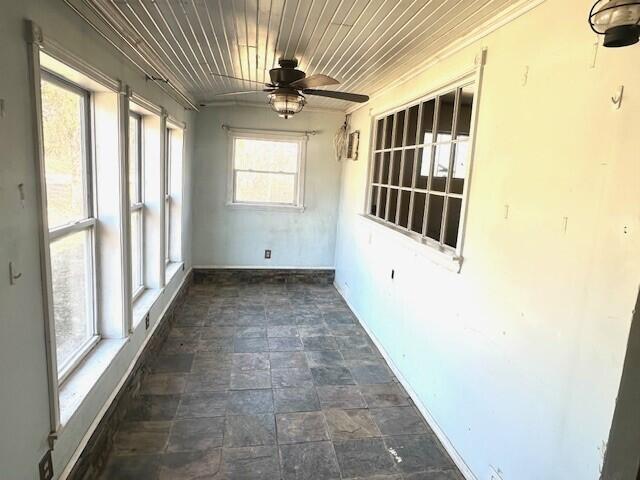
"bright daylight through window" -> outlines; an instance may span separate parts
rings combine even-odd
[[[465,187],[468,171],[474,88],[473,84],[468,84],[436,96],[429,98],[401,110],[377,118],[375,124],[375,143],[372,162],[368,214],[400,230],[405,231],[445,251],[454,251],[458,247],[462,228]]]
[[[144,251],[143,248],[143,218],[144,212],[142,182],[143,163],[142,156],[142,117],[132,112],[129,117],[129,192],[131,216],[131,257],[132,295],[133,299],[137,298],[144,289],[143,266]]]
[[[302,193],[301,188],[303,171],[305,146],[303,138],[266,138],[238,136],[233,138],[232,177],[232,203],[239,204],[267,205],[276,206],[302,206]]]
[[[94,220],[91,190],[91,167],[89,143],[89,96],[87,92],[58,78],[44,72],[41,86],[48,227],[49,229],[53,303],[58,372],[61,379],[78,362],[97,340],[95,324],[94,301],[95,269],[94,264]]]

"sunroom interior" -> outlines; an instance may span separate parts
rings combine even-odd
[[[640,104],[640,3],[630,0],[148,0],[0,0],[0,140],[1,256],[6,274],[0,292],[0,480],[125,479],[628,480],[640,479],[640,329],[638,321],[640,262],[640,155],[638,147]]]

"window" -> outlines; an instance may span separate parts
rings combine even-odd
[[[164,184],[165,200],[165,238],[164,253],[165,263],[169,263],[170,261],[171,219],[171,186],[172,142],[172,130],[168,128],[166,129],[165,152]]]
[[[58,77],[43,71],[41,85],[42,112],[45,182],[51,268],[54,321],[58,374],[61,382],[98,340],[94,307],[95,289],[95,222],[92,192],[92,169],[90,139],[89,92]]]
[[[131,112],[129,116],[129,189],[131,225],[130,239],[131,243],[131,266],[132,296],[134,300],[144,291],[144,243],[143,239],[144,225],[143,183],[142,178],[143,173],[142,138],[142,118],[139,114]]]
[[[438,247],[442,251],[455,252],[459,244],[468,171],[474,88],[473,84],[466,84],[436,96],[428,98],[395,112],[376,118],[367,214]]]
[[[289,207],[303,208],[303,188],[304,162],[306,150],[306,136],[285,135],[260,133],[252,134],[237,133],[231,132],[232,150],[229,185],[229,204]]]

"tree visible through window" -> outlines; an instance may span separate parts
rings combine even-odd
[[[91,200],[89,151],[88,146],[88,94],[79,88],[44,72],[41,84],[47,211],[50,244],[49,249],[51,262],[52,288],[58,370],[61,377],[71,368],[72,364],[88,350],[92,341],[96,338],[93,305],[95,275],[93,258],[94,222]]]
[[[232,203],[245,204],[292,206],[301,206],[301,180],[304,149],[303,141],[297,138],[254,138],[242,136],[233,137],[232,180]]]

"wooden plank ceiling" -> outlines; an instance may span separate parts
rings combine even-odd
[[[278,58],[298,58],[300,68],[308,74],[321,73],[337,78],[342,83],[333,89],[370,95],[402,76],[408,69],[433,56],[449,44],[462,37],[514,4],[514,0],[83,0],[86,4],[99,13],[116,34],[133,44],[141,55],[176,86],[196,101],[226,100],[266,102],[264,93],[227,97],[215,96],[220,93],[262,88],[258,82],[268,81],[268,70],[277,65]],[[309,105],[330,108],[347,109],[351,103],[326,98],[308,97]],[[248,81],[236,80],[228,77],[239,77]]]

